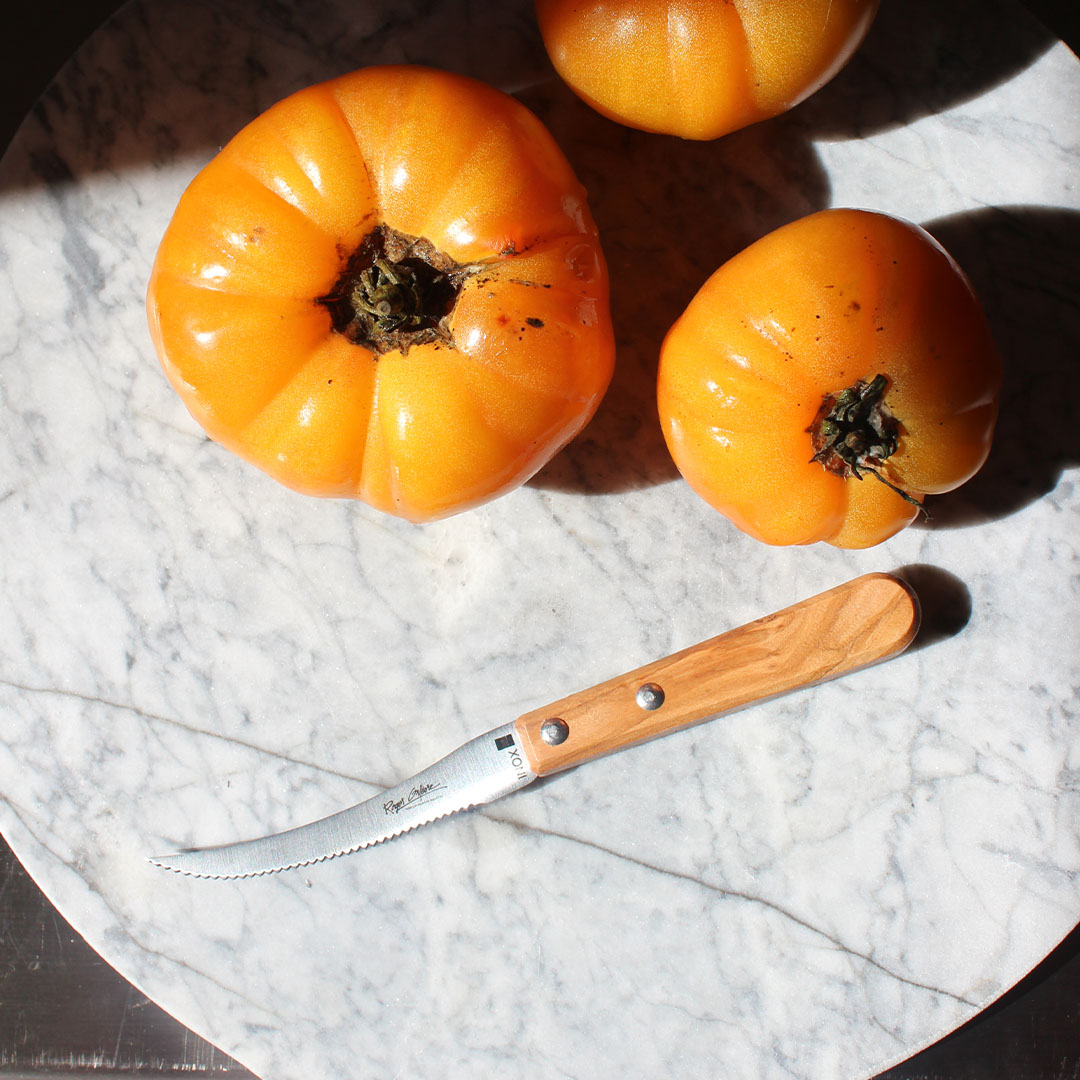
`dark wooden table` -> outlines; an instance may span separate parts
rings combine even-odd
[[[62,1077],[85,1071],[98,1077],[183,1074],[239,1080],[253,1074],[183,1027],[126,982],[79,937],[41,893],[0,836],[0,1072],[12,1077]],[[1017,986],[959,1030],[916,1056],[880,1075],[876,1080],[1080,1080],[1080,928]],[[69,55],[121,4],[115,0],[31,0],[5,12],[6,34],[0,46],[0,148],[6,147],[23,117]],[[1026,5],[1077,52],[1080,41],[1079,0],[1027,0]]]

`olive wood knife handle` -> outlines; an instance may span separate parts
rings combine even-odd
[[[918,628],[920,613],[917,597],[905,583],[890,575],[877,573],[864,576],[755,621],[521,716],[516,722],[516,731],[534,772],[545,775],[795,689],[819,683],[897,655],[911,642]]]

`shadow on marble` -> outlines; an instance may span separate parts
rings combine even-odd
[[[727,260],[766,233],[829,204],[831,187],[819,156],[803,127],[792,116],[779,117],[712,142],[694,142],[622,128],[582,105],[555,79],[533,86],[521,99],[547,121],[585,186],[600,233],[611,276],[611,309],[617,344],[615,376],[599,410],[587,429],[530,482],[537,487],[575,493],[618,493],[679,479],[667,449],[656,411],[655,384],[659,352],[665,334],[710,275]]]
[[[417,36],[407,13],[395,18],[373,6],[336,25],[331,11],[314,25],[301,5],[278,4],[273,28],[288,25],[291,41],[274,36],[254,5],[235,2],[174,5],[178,10],[163,15],[152,5],[133,4],[124,9],[77,54],[32,113],[49,128],[49,116],[57,110],[80,118],[67,144],[57,146],[74,178],[92,171],[137,167],[168,157],[209,156],[256,113],[300,87],[393,54],[396,61],[432,64],[470,74],[518,93],[534,79],[555,78],[531,19],[520,22],[510,39],[496,7],[470,6],[465,17],[471,28],[462,45],[448,52],[445,36]],[[1057,41],[1054,35],[1031,16],[1019,19],[1011,0],[912,0],[903,4],[883,4],[868,37],[844,71],[794,111],[810,138],[861,137],[948,109],[987,92],[1022,71]],[[108,76],[87,83],[92,92],[75,96],[66,90],[83,67]],[[108,154],[87,153],[86,133],[98,130],[113,138]],[[0,189],[32,178],[7,175],[0,179]],[[175,60],[198,55],[199,71]],[[500,33],[500,49],[487,46],[496,27]]]
[[[797,108],[814,137],[829,139],[867,137],[955,107],[984,94],[1022,72],[1058,41],[1056,36],[1035,19],[1004,0],[910,0],[904,3],[882,3],[867,39],[842,73]]]
[[[893,572],[909,585],[918,598],[921,614],[919,628],[915,638],[909,646],[907,651],[917,651],[953,637],[962,632],[970,620],[972,612],[972,600],[970,591],[964,582],[954,574],[939,567],[927,564],[908,564]]]
[[[516,15],[517,5],[471,6],[460,0],[444,0],[437,12],[409,11],[406,3],[394,11],[380,4],[324,5],[315,21],[302,3],[290,2],[263,5],[245,0],[197,0],[171,5],[133,1],[123,7],[78,50],[34,106],[19,139],[30,151],[59,159],[62,178],[78,184],[99,173],[119,173],[191,163],[191,175],[251,119],[294,91],[372,63],[422,63],[466,74],[514,91],[552,73],[532,22]],[[52,178],[19,167],[0,172],[0,194],[36,186]],[[497,50],[489,46],[493,35],[501,42]]]
[[[928,500],[930,519],[915,526],[928,529],[960,527],[1010,516],[1055,490],[1065,469],[1080,465],[1080,312],[1080,214],[1072,210],[1025,206],[1004,206],[951,216],[926,226],[967,271],[986,311],[1005,366],[1002,408],[991,453],[984,467],[972,480],[954,492]]]

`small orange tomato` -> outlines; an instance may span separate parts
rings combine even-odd
[[[609,383],[614,357],[606,266],[582,187],[544,125],[513,98],[474,80],[422,67],[372,67],[299,91],[252,121],[197,175],[181,199],[158,250],[147,297],[150,332],[166,374],[190,411],[211,437],[292,488],[309,494],[359,498],[384,511],[415,521],[443,517],[503,494],[528,479],[587,423]]]
[[[864,39],[878,8],[878,0],[534,0],[539,27],[553,66],[571,89],[601,114],[632,127],[695,139],[711,139],[785,111],[811,95],[839,72]]]
[[[921,228],[883,214],[857,210],[826,210],[795,221],[765,236],[724,264],[705,284],[669,332],[662,346],[658,378],[658,407],[668,447],[682,475],[701,496],[747,534],[776,546],[824,541],[842,548],[865,548],[887,539],[913,520],[925,495],[949,491],[971,478],[988,456],[998,411],[1003,370],[982,310],[963,272],[941,246]]]

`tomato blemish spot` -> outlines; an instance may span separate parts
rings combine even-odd
[[[526,317],[526,324],[535,328],[543,328],[544,324],[543,320],[536,317]]]

